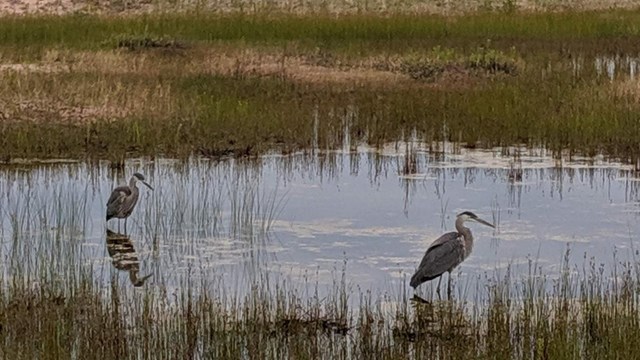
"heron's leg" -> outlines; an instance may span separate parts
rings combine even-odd
[[[447,292],[448,300],[451,300],[451,285],[452,275],[450,271],[448,274],[448,279]]]
[[[126,235],[127,233],[127,218],[125,218],[124,223],[124,231]]]
[[[441,300],[441,295],[440,290],[441,286],[442,276],[440,276],[439,279],[438,284],[436,290],[436,294],[438,295],[438,299]]]

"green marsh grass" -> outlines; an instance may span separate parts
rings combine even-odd
[[[518,76],[498,75],[507,78],[487,80],[476,88],[465,88],[465,84],[453,84],[450,89],[420,84],[406,88],[393,85],[373,91],[365,86],[342,88],[331,85],[290,82],[272,78],[253,78],[240,79],[216,75],[190,75],[132,81],[125,75],[93,80],[93,76],[58,74],[30,75],[45,106],[53,106],[51,110],[21,107],[14,112],[21,120],[5,120],[0,153],[3,159],[41,157],[64,157],[103,156],[117,160],[127,156],[160,154],[183,157],[194,153],[211,157],[255,155],[274,150],[288,152],[313,148],[326,149],[342,148],[348,141],[352,144],[363,142],[376,146],[406,138],[404,134],[414,131],[425,141],[451,141],[483,146],[506,146],[522,143],[558,151],[571,150],[578,154],[603,154],[633,162],[637,160],[635,152],[639,132],[636,119],[640,113],[638,107],[626,97],[607,90],[614,87],[606,78],[587,75],[582,79],[563,73],[540,74],[535,70],[526,70]],[[55,105],[76,97],[78,107],[86,112],[97,111],[95,118],[69,120],[57,110],[64,105]],[[3,92],[14,98],[31,95],[31,85],[11,87],[9,82]],[[105,88],[86,88],[95,83],[105,84]],[[66,88],[67,98],[55,93]],[[139,92],[149,96],[131,100]],[[119,109],[125,112],[124,118],[117,118]]]
[[[2,71],[0,110],[4,135],[0,141],[0,160],[40,157],[105,158],[118,162],[129,156],[158,154],[183,158],[195,154],[213,157],[257,155],[269,152],[343,148],[347,143],[376,145],[406,139],[404,134],[415,133],[425,141],[455,141],[474,146],[506,146],[520,143],[579,154],[603,154],[637,164],[638,135],[636,91],[621,78],[611,81],[592,70],[593,58],[611,53],[636,54],[636,11],[611,11],[605,12],[521,14],[477,14],[452,17],[397,15],[316,16],[283,14],[154,14],[120,17],[70,15],[58,17],[48,16],[5,17],[0,22],[0,50],[9,68]],[[119,48],[128,39],[138,44],[131,50]],[[633,90],[628,95],[618,90],[618,86]],[[581,60],[582,69],[576,72],[575,59]],[[33,68],[15,68],[16,62]]]
[[[90,49],[113,45],[123,36],[169,37],[187,41],[206,42],[230,41],[280,45],[287,42],[298,41],[313,46],[323,45],[328,46],[360,43],[377,50],[395,46],[438,45],[450,45],[462,42],[474,45],[487,39],[498,41],[521,41],[522,46],[532,45],[559,49],[562,43],[570,48],[574,45],[589,48],[592,41],[604,46],[613,39],[617,48],[624,44],[634,46],[631,37],[638,35],[637,23],[640,18],[639,11],[620,11],[541,13],[527,14],[504,14],[486,13],[449,17],[430,15],[406,15],[356,14],[341,16],[322,14],[299,15],[282,13],[270,14],[235,14],[223,15],[212,13],[154,14],[122,17],[83,15],[49,16],[6,16],[0,22],[0,47],[54,47]]]
[[[162,292],[162,286],[134,290],[113,280],[108,290],[101,288],[80,271],[73,280],[55,281],[38,279],[37,285],[30,285],[34,278],[24,278],[25,283],[4,278],[0,296],[0,320],[3,336],[0,353],[15,359],[77,357],[92,359],[153,358],[212,358],[226,359],[249,358],[273,359],[288,358],[370,358],[388,359],[407,358],[552,359],[617,358],[634,359],[639,349],[635,338],[638,333],[637,279],[633,264],[620,263],[608,274],[588,260],[584,270],[565,267],[560,277],[554,279],[538,274],[535,265],[531,265],[532,274],[520,280],[511,278],[508,272],[493,279],[476,279],[485,282],[482,299],[460,299],[419,304],[411,302],[403,293],[390,292],[379,297],[345,287],[343,281],[337,280],[331,295],[321,298],[300,296],[301,291],[286,284],[255,283],[251,291],[244,295],[233,295],[211,285],[198,292],[186,284],[176,293]]]

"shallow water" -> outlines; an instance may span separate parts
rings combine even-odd
[[[40,266],[55,278],[69,276],[79,268],[89,269],[106,288],[112,275],[119,277],[123,285],[182,287],[188,285],[220,284],[231,293],[242,293],[255,281],[284,282],[303,289],[331,286],[343,279],[349,289],[401,292],[430,242],[446,231],[452,231],[456,213],[468,210],[497,225],[496,230],[476,224],[470,225],[476,240],[473,253],[453,274],[461,294],[483,282],[482,278],[501,276],[509,266],[513,275],[528,274],[530,262],[552,277],[558,276],[568,248],[571,270],[580,271],[590,260],[609,268],[619,261],[634,260],[640,233],[638,187],[640,180],[629,167],[599,159],[555,160],[544,151],[515,149],[475,150],[448,146],[437,152],[415,145],[393,146],[380,150],[361,148],[356,152],[337,152],[265,156],[257,161],[191,159],[185,162],[165,159],[127,161],[124,172],[111,170],[107,164],[72,163],[31,165],[14,165],[0,169],[0,206],[3,266],[5,276],[42,273]],[[127,224],[128,238],[118,235],[107,238],[104,216],[106,201],[113,187],[125,183],[135,171],[143,172],[156,191],[141,188],[140,202]],[[112,219],[106,226],[116,233],[124,233],[124,224]],[[407,148],[413,160],[407,163]],[[152,273],[146,283],[139,280]]]

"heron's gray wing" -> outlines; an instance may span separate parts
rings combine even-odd
[[[448,244],[452,242],[456,242],[460,234],[456,232],[450,232],[444,234],[430,245],[422,259],[420,264],[417,270],[428,268],[431,263],[434,259],[434,255],[442,255],[442,249],[436,253],[432,254],[432,252],[443,245]],[[445,270],[440,273],[442,273],[447,270]],[[446,249],[448,250],[448,246]]]
[[[114,216],[118,213],[119,207],[122,202],[127,196],[131,195],[131,189],[127,186],[121,186],[114,189],[111,194],[107,202],[107,218]]]
[[[428,249],[428,250],[437,246],[441,245],[446,242],[448,241],[457,239],[459,235],[459,233],[455,232],[450,232],[444,234],[433,242],[434,243],[431,243]]]
[[[460,239],[458,232],[451,232],[445,234],[435,241],[427,250],[416,272],[411,278],[410,285],[414,288],[427,281],[434,279],[457,265],[462,261],[464,254],[464,246]]]

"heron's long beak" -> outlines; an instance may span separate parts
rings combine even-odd
[[[137,277],[137,271],[131,271],[129,274],[131,283],[136,287],[140,287],[144,285],[145,281],[150,278],[153,274],[149,274],[140,278]]]
[[[486,221],[479,218],[476,218],[474,219],[475,221],[490,227],[495,228],[495,225],[492,224]]]
[[[143,184],[153,191],[154,189],[151,185],[144,181],[141,181]]]

